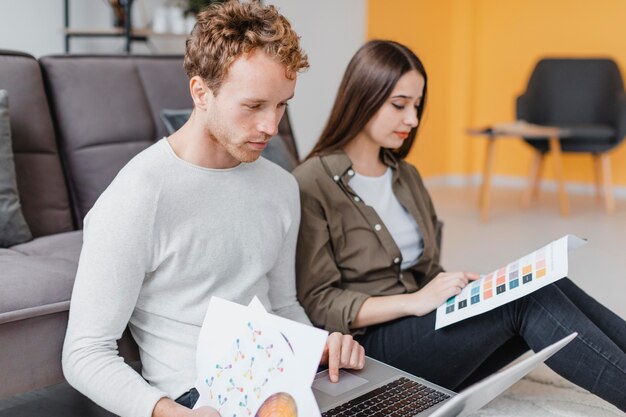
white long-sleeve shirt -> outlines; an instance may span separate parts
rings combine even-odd
[[[310,323],[296,298],[294,269],[295,251],[300,215],[300,207],[297,183],[291,175],[276,165],[262,158],[252,163],[243,163],[232,169],[207,169],[193,165],[177,157],[167,141],[163,139],[139,154],[125,166],[95,204],[85,219],[84,240],[71,302],[69,323],[63,353],[63,369],[69,383],[105,408],[122,416],[150,416],[157,401],[164,396],[176,398],[195,384],[195,352],[198,334],[211,296],[217,296],[247,305],[256,294],[270,312],[305,323]],[[139,348],[145,380],[118,357],[116,343],[128,323]]]

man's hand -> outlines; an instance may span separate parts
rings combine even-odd
[[[204,406],[194,410],[189,409],[177,403],[171,399],[164,397],[159,400],[155,406],[151,417],[220,417],[219,412],[212,407]]]
[[[194,410],[189,410],[189,414],[186,414],[187,417],[220,417],[220,413],[212,407],[204,406]]]
[[[338,332],[333,332],[327,339],[326,345],[320,363],[323,364],[328,364],[329,375],[332,382],[338,382],[339,378],[339,368],[360,369],[364,367],[365,358],[364,349],[351,335],[344,335]]]

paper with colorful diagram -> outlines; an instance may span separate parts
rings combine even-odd
[[[450,298],[437,309],[435,330],[488,311],[524,296],[567,276],[568,272],[568,251],[582,246],[587,241],[573,235],[567,235],[533,252],[486,275],[481,275],[480,279],[469,283],[459,294]]]
[[[312,392],[311,387],[326,341],[328,332],[267,313],[256,297],[248,307],[214,297],[210,301],[199,337],[196,357],[197,375],[196,388],[201,396],[194,408],[206,405],[214,407],[222,416],[235,417],[266,417],[279,415],[287,417],[320,417],[320,412]]]

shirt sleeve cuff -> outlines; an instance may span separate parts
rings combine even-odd
[[[349,328],[351,324],[355,319],[364,302],[370,297],[370,295],[362,293],[344,290],[340,297],[334,302],[329,312],[326,328],[329,332],[336,331],[346,334],[352,334],[356,332]]]
[[[154,409],[157,403],[163,398],[168,397],[166,393],[157,389],[158,388],[153,388],[142,400],[142,404],[138,405],[139,411],[138,415],[146,417],[152,417]]]

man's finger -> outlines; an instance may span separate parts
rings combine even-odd
[[[358,369],[363,369],[365,365],[365,354],[364,347],[360,345],[358,346],[360,347],[359,364]]]
[[[359,366],[361,359],[362,351],[362,347],[356,342],[353,343],[353,344],[349,365],[349,367],[353,369],[360,369]]]
[[[342,335],[341,352],[341,362],[340,366],[345,367],[349,366],[351,359],[354,341],[351,335]]]
[[[329,336],[327,340],[328,348],[328,367],[329,375],[331,382],[337,382],[339,378],[339,371],[341,355],[341,337],[342,337],[340,333],[334,333]]]

